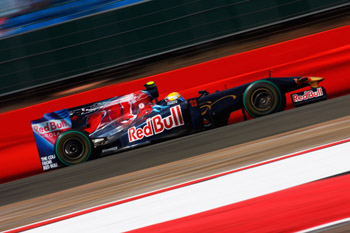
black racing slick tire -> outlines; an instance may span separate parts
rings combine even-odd
[[[92,143],[89,137],[85,131],[73,130],[69,130],[64,132],[58,137],[56,141],[54,150],[56,155],[60,162],[61,162],[65,165],[69,166],[77,164],[82,163],[88,160],[91,155],[92,151]]]
[[[245,91],[243,95],[243,104],[245,109],[249,115],[255,118],[267,115],[284,110],[286,103],[286,99],[277,86],[271,82],[266,80],[260,80],[249,85]]]

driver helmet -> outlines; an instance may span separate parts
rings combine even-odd
[[[170,104],[171,103],[175,102],[177,103],[179,101],[184,101],[185,99],[177,92],[173,92],[171,93],[166,97],[165,98],[165,102]]]

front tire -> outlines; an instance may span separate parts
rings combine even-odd
[[[283,111],[285,107],[285,98],[284,94],[282,94],[277,86],[271,82],[266,80],[262,80],[252,83],[245,91],[243,97],[243,104],[245,109],[249,115],[255,118],[271,114],[276,112]]]
[[[60,161],[64,164],[69,166],[85,162],[87,160],[88,160],[92,152],[92,144],[90,139],[85,131],[70,130],[64,132],[60,135],[56,141],[54,150],[56,155]]]

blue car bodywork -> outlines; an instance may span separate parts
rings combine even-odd
[[[324,78],[308,77],[295,77],[275,78],[271,77],[210,94],[204,90],[199,92],[201,96],[185,100],[184,99],[167,102],[163,100],[158,101],[158,91],[154,82],[150,82],[145,85],[146,89],[123,96],[113,98],[69,109],[62,110],[46,114],[41,118],[31,122],[42,164],[43,170],[48,170],[59,167],[81,163],[104,155],[166,139],[180,136],[226,125],[231,113],[238,110],[242,110],[243,115],[246,120],[246,112],[253,117],[259,117],[285,110],[287,92],[288,93],[310,85],[311,89],[303,92],[291,94],[292,102],[297,106],[327,99],[326,90],[318,85]]]

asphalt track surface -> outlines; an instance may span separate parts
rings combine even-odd
[[[345,233],[349,232],[350,228],[350,221],[348,221],[346,222],[337,224],[333,226],[328,226],[324,228],[311,231],[309,232],[312,233]]]
[[[87,208],[180,183],[247,165],[268,159],[350,137],[350,94],[342,97],[313,104],[264,117],[243,122],[179,138],[110,156],[75,166],[65,168],[0,185],[0,231],[4,230]]]

